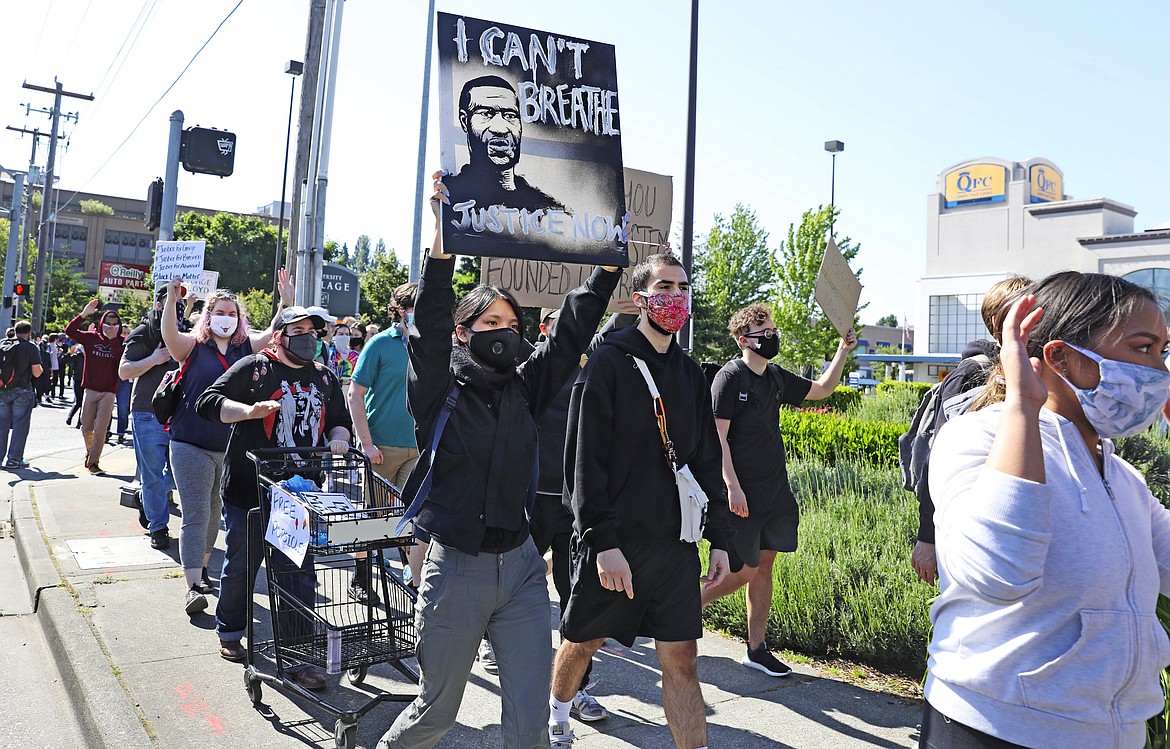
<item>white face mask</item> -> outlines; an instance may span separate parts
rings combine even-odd
[[[1100,372],[1100,383],[1093,389],[1079,389],[1062,376],[1074,391],[1087,419],[1101,437],[1110,438],[1128,437],[1140,433],[1153,424],[1170,396],[1170,371],[1104,358],[1092,351],[1067,343],[1066,345],[1097,362]]]
[[[227,315],[211,315],[209,323],[211,330],[217,335],[224,337],[228,337],[234,334],[238,325],[238,319]]]
[[[332,337],[333,343],[338,350],[345,351],[349,350],[350,340],[351,336],[346,334],[334,334]]]

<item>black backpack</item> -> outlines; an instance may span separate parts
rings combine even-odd
[[[6,338],[0,341],[0,389],[9,389],[17,378],[17,350],[22,341],[18,338]]]

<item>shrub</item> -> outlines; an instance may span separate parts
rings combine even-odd
[[[849,418],[866,422],[885,422],[903,425],[903,432],[908,427],[921,402],[920,393],[908,388],[889,388],[870,395],[865,395],[846,414]]]
[[[897,437],[907,430],[907,424],[859,421],[834,414],[822,414],[782,409],[780,413],[780,427],[788,454],[801,458],[816,458],[831,464],[843,461],[858,460],[875,467],[896,468],[898,454]]]
[[[815,654],[831,654],[920,673],[925,669],[926,647],[929,637],[929,603],[937,590],[917,580],[909,563],[909,553],[917,522],[917,505],[912,495],[902,491],[897,471],[845,460],[832,464],[797,459],[789,462],[789,476],[801,507],[800,546],[796,553],[778,555],[774,570],[773,604],[766,631],[768,644]],[[746,633],[746,611],[742,591],[708,605],[705,615],[708,624],[743,637]]]
[[[907,382],[888,380],[880,383],[876,386],[875,391],[876,395],[882,395],[892,393],[909,391],[915,394],[919,404],[925,396],[926,392],[932,387],[932,383],[920,382]]]
[[[853,388],[845,386],[837,386],[827,398],[818,401],[806,400],[801,403],[801,408],[811,407],[812,408],[827,407],[842,414],[861,401],[861,392]]]
[[[1116,454],[1134,466],[1144,476],[1152,494],[1164,505],[1170,508],[1170,437],[1164,434],[1158,434],[1158,429],[1154,428],[1140,434],[1115,440]]]

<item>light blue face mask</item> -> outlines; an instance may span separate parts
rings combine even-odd
[[[405,324],[407,328],[408,328],[414,324],[415,314],[413,310],[405,314]]]
[[[1110,438],[1128,437],[1143,431],[1153,424],[1170,396],[1170,371],[1104,358],[1090,350],[1066,343],[1071,348],[1097,362],[1100,372],[1100,383],[1093,389],[1079,389],[1062,376],[1074,391],[1087,419],[1101,437]]]

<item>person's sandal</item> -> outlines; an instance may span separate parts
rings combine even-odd
[[[244,660],[246,656],[246,650],[240,641],[226,641],[220,640],[219,654],[226,660],[233,662],[240,662]]]

